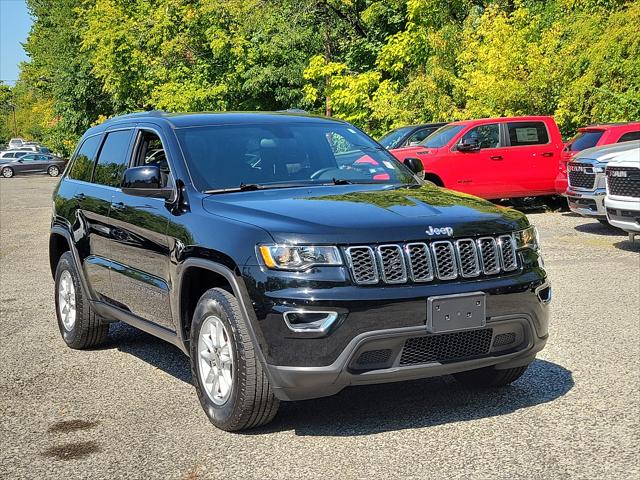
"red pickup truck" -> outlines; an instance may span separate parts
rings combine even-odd
[[[425,167],[425,178],[441,186],[489,199],[525,197],[556,194],[555,181],[559,168],[560,157],[563,146],[561,135],[553,118],[544,116],[529,116],[472,120],[449,123],[429,136],[418,146],[391,150],[392,154],[401,161],[407,158],[419,158]]]

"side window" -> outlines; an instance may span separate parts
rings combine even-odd
[[[95,183],[115,187],[120,186],[122,175],[128,166],[129,160],[129,148],[132,132],[131,130],[121,130],[108,133],[98,156],[93,182]]]
[[[423,128],[415,132],[407,139],[406,144],[410,146],[418,144],[424,140],[428,136],[436,130],[436,128]]]
[[[469,139],[476,139],[479,141],[481,149],[492,148],[496,148],[500,147],[500,143],[499,124],[488,124],[486,125],[480,125],[470,130],[462,137],[461,141]]]
[[[2,158],[15,158],[15,153],[8,153]]]
[[[542,122],[508,122],[507,127],[511,146],[541,145],[549,143],[549,136],[545,124]]]
[[[36,156],[34,155],[24,155],[22,158],[23,161],[26,162],[32,162],[36,160]]]
[[[633,132],[628,132],[622,135],[618,141],[617,143],[618,143],[635,140],[640,140],[640,131],[635,131]]]
[[[102,137],[101,135],[97,135],[88,138],[85,140],[78,151],[68,176],[73,179],[89,182],[91,181],[92,172],[96,154]]]
[[[136,154],[135,155],[135,166],[156,165],[160,168],[162,179],[162,187],[173,186],[173,179],[170,170],[165,150],[161,140],[157,134],[149,131],[141,131],[138,138]]]

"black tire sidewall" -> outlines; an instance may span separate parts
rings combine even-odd
[[[241,384],[240,380],[246,365],[243,352],[237,347],[243,343],[235,322],[241,319],[234,319],[234,314],[227,304],[226,299],[211,291],[204,294],[196,308],[191,326],[190,353],[193,382],[199,399],[202,406],[212,422],[219,428],[223,429],[232,423],[242,403],[241,394]],[[205,319],[212,315],[217,316],[223,323],[232,337],[231,347],[233,354],[233,381],[232,391],[226,402],[221,405],[214,403],[209,397],[201,383],[200,376],[198,352],[198,341],[201,329]]]
[[[80,340],[83,315],[83,304],[82,289],[73,258],[68,251],[60,257],[56,271],[55,282],[55,302],[56,316],[60,332],[66,344],[70,346],[74,345]],[[64,326],[60,316],[59,305],[59,284],[62,274],[65,270],[70,272],[74,285],[76,301],[76,319],[72,330],[67,330]]]

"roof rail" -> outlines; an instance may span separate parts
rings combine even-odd
[[[153,110],[149,111],[142,111],[119,115],[112,117],[106,120],[103,124],[118,120],[132,118],[152,116],[155,117],[160,117],[166,114],[167,112],[160,110]]]
[[[308,114],[308,112],[302,109],[296,108],[288,108],[290,109],[278,110],[277,113],[293,113]]]

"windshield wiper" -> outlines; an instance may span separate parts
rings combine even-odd
[[[261,190],[271,189],[288,188],[295,188],[308,186],[308,184],[298,182],[296,183],[290,183],[286,182],[278,183],[265,184],[247,183],[242,182],[238,187],[234,187],[215,189],[206,190],[202,193],[209,194],[217,194],[235,192],[239,192]]]

